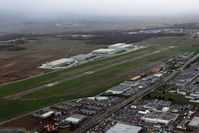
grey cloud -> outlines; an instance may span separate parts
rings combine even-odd
[[[116,15],[114,16],[120,15],[124,15],[128,16],[133,15],[139,16],[140,15],[144,16],[145,15],[175,15],[180,14],[178,15],[186,14],[184,15],[194,14],[198,14],[199,12],[199,0],[0,0],[0,13],[23,13],[27,15],[34,16],[56,15],[63,14],[71,14],[98,15]]]

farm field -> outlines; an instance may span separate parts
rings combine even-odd
[[[82,53],[87,53],[93,50],[103,47],[107,46],[105,45],[95,45],[87,44],[83,41],[73,40],[63,40],[55,38],[41,38],[38,40],[36,40],[22,44],[17,44],[15,45],[26,49],[20,50],[9,50],[1,49],[0,47],[0,84],[1,84],[18,80],[31,77],[33,76],[42,74],[50,71],[51,70],[38,69],[37,67],[44,63],[44,62],[53,60],[65,57],[68,57]],[[2,42],[0,42],[0,46],[2,46],[5,44]]]

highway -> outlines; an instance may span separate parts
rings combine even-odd
[[[194,57],[190,58],[192,59],[190,60],[189,61],[185,63],[183,67],[181,67],[181,70],[183,70],[192,62],[198,58],[199,58],[199,53],[197,53]]]
[[[139,92],[135,95],[113,107],[109,109],[104,113],[93,118],[83,125],[73,132],[75,133],[79,133],[84,132],[92,127],[97,124],[109,117],[112,114],[118,111],[139,98],[140,98],[146,95],[152,91],[154,89],[160,86],[175,76],[178,72],[179,71],[175,71],[169,75],[161,81],[156,83],[156,84]],[[24,117],[31,114],[36,111],[37,110],[30,112],[13,118],[2,122],[0,122],[0,126],[1,125],[8,122]],[[197,59],[194,55],[194,57],[190,59],[188,64],[186,63],[180,68],[185,68],[185,65],[188,65],[193,61]],[[183,70],[181,69],[179,70],[183,72]],[[54,106],[52,105],[51,105],[47,107]]]
[[[27,90],[11,95],[3,97],[4,99],[13,100],[21,99],[22,97],[26,95],[34,92],[37,91],[47,88],[51,87],[55,85],[64,83],[71,80],[77,79],[82,77],[87,76],[91,74],[111,68],[122,64],[134,61],[145,57],[148,56],[162,52],[168,50],[175,47],[171,46],[170,47],[159,50],[154,51],[150,53],[144,54],[143,55],[128,59],[120,61],[121,62],[117,62],[103,67],[97,68],[93,70],[82,73],[80,73],[80,74],[65,78],[61,80],[53,82],[49,84],[42,85],[38,87],[37,87]]]
[[[141,98],[148,94],[154,89],[159,87],[174,76],[175,76],[176,72],[174,72],[165,79],[160,81],[153,85],[137,93],[126,100],[110,108],[104,113],[100,115],[95,117],[86,123],[82,125],[76,130],[75,129],[74,133],[82,133],[93,127],[95,125],[99,123],[107,118],[112,114],[118,111],[126,106],[139,98]]]
[[[112,114],[127,106],[129,104],[135,101],[139,98],[141,98],[145,96],[151,92],[153,90],[159,87],[164,84],[175,76],[178,72],[179,71],[174,71],[166,77],[160,81],[157,82],[153,85],[137,93],[131,97],[120,103],[110,108],[104,113],[91,119],[91,120],[86,123],[82,125],[76,130],[72,133],[82,133],[88,130],[99,123],[107,118]],[[199,57],[199,53],[193,57],[180,68],[180,72],[183,72],[184,68],[186,68],[188,65]]]

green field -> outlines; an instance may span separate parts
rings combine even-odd
[[[169,51],[161,52],[163,53],[156,54],[142,58],[142,59],[131,62],[125,63],[121,65],[110,68],[93,74],[88,76],[83,77],[78,79],[72,80],[62,84],[56,85],[52,87],[47,88],[33,93],[25,96],[25,98],[36,98],[44,96],[50,96],[64,94],[68,94],[72,93],[79,94],[79,92],[84,93],[85,93],[85,90],[82,88],[85,88],[92,85],[97,84],[97,85],[101,83],[105,82],[110,79],[121,75],[124,73],[133,69],[136,69],[143,66],[148,64],[149,63],[158,61],[164,59],[168,58],[167,57],[175,55],[177,51],[176,50],[178,49],[170,49]],[[117,81],[116,80],[120,81],[126,79],[126,77],[123,78],[113,79],[113,81]],[[90,92],[92,89],[95,91],[95,87],[90,89],[89,88]]]
[[[167,100],[171,100],[172,102],[177,103],[185,104],[189,103],[189,99],[187,99],[181,95],[176,94],[172,94],[166,93],[165,94],[156,92],[152,92],[151,94],[150,92],[150,98],[155,99]]]
[[[131,62],[130,62],[111,68],[74,80],[69,81],[65,83],[41,90],[25,96],[26,98],[30,98],[48,96],[53,96],[61,94],[65,94],[68,96],[62,96],[37,100],[28,100],[24,101],[18,100],[12,100],[14,101],[0,99],[0,121],[6,120],[13,117],[47,106],[67,99],[90,96],[95,95],[106,90],[111,87],[127,79],[128,77],[122,74],[127,73],[131,70],[135,70],[140,67],[146,66],[149,63],[167,59],[169,57],[185,51],[199,51],[199,48],[197,47],[194,48],[184,44],[182,45],[178,44],[177,47],[161,53],[156,54]],[[153,40],[148,40],[140,43],[147,43],[152,47],[142,50],[136,52],[118,56],[119,57],[113,57],[109,59],[106,59],[85,64],[72,68],[53,73],[47,75],[32,79],[0,87],[0,97],[19,92],[23,90],[26,90],[36,86],[54,81],[60,79],[64,77],[73,75],[99,67],[116,62],[120,60],[126,59],[141,55],[148,52],[156,50],[160,48],[167,47],[166,45],[158,45],[158,42],[161,42],[163,40],[155,40],[153,46]],[[176,43],[181,43],[181,41],[177,40]],[[186,42],[189,44],[192,40]],[[86,88],[90,86],[92,88]],[[169,43],[173,41],[169,41]]]
[[[118,56],[105,59],[91,62],[86,64],[81,65],[67,69],[62,70],[57,72],[52,73],[42,76],[34,78],[19,82],[3,86],[0,87],[0,98],[8,95],[15,94],[15,93],[30,89],[34,87],[35,87],[49,83],[54,81],[63,79],[63,78],[76,75],[80,73],[86,72],[86,71],[94,69],[108,65],[116,62],[120,60],[127,59],[144,54],[164,47],[164,46],[154,46],[147,48],[132,52],[121,55]]]

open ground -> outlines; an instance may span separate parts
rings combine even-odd
[[[40,69],[36,68],[45,62],[65,57],[68,57],[82,53],[87,53],[92,51],[93,50],[106,46],[107,45],[95,45],[87,44],[83,41],[71,40],[63,40],[56,38],[40,38],[40,39],[20,44],[16,44],[16,46],[22,47],[26,49],[20,50],[11,50],[1,49],[0,47],[0,84],[14,81],[22,79],[31,77],[37,75],[38,75],[45,73],[50,71],[48,70]],[[0,41],[0,46],[2,46],[6,43]],[[14,44],[10,44],[8,45],[12,45]]]
[[[172,37],[168,38],[162,37],[164,38],[156,38],[143,41],[138,44],[147,45],[153,47],[152,51],[155,50],[160,49],[164,47],[168,47],[168,45],[175,45],[176,47],[170,50],[145,57],[135,61],[130,62],[99,72],[74,80],[59,85],[58,89],[49,88],[39,91],[29,95],[25,96],[27,98],[31,98],[44,97],[45,95],[54,96],[61,94],[66,94],[70,91],[77,91],[82,93],[77,93],[65,96],[60,96],[52,98],[47,98],[35,100],[30,99],[25,101],[17,100],[9,100],[1,99],[0,102],[1,113],[0,114],[0,121],[3,121],[25,113],[47,106],[51,104],[59,102],[68,99],[95,95],[106,90],[107,89],[132,76],[136,76],[137,73],[140,72],[138,68],[149,65],[152,61],[155,64],[161,61],[166,59],[171,56],[187,51],[198,51],[198,47],[191,47],[199,42],[189,39],[184,41],[178,38]],[[72,68],[53,73],[49,77],[49,75],[31,79],[17,83],[15,83],[1,87],[1,97],[19,92],[23,90],[27,90],[33,88],[31,87],[39,86],[38,82],[42,80],[42,84],[51,82],[55,80],[59,77],[63,78],[65,76],[69,75],[69,76],[77,74],[81,72],[87,71],[97,67],[100,67],[108,63],[112,63],[126,58],[130,58],[138,56],[143,53],[143,51],[138,51],[137,53],[129,54],[100,61],[93,62]],[[85,91],[81,91],[81,89],[90,86],[90,88]],[[148,50],[145,50],[144,53],[151,52],[149,48]],[[129,71],[133,73],[125,75],[124,72],[128,73]],[[97,86],[92,86],[96,84],[102,84]],[[64,76],[61,74],[65,72]],[[84,82],[89,80],[91,82]],[[109,80],[108,84],[106,81]],[[104,84],[105,81],[107,84]],[[149,68],[143,69],[145,70]],[[112,78],[117,77],[119,78]]]

